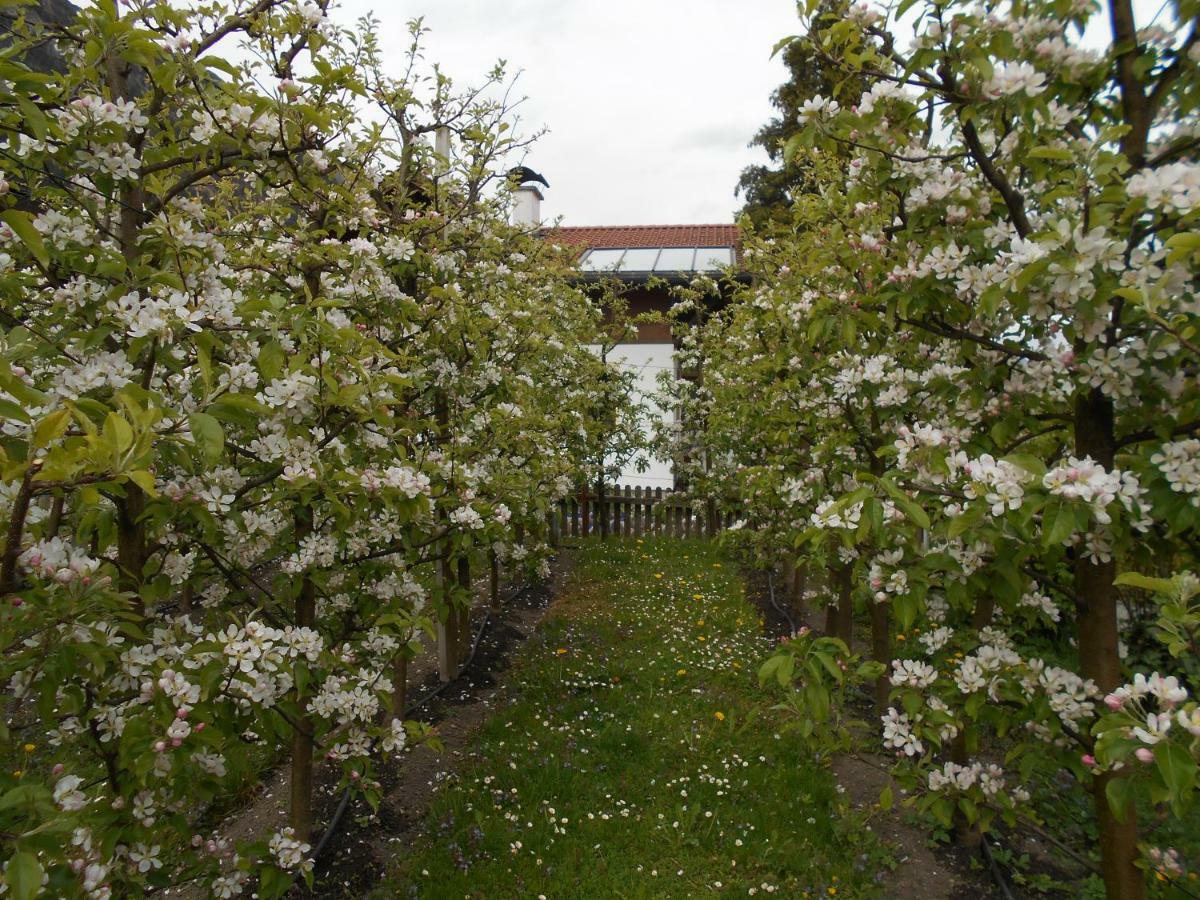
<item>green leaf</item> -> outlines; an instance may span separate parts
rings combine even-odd
[[[283,370],[286,360],[285,352],[278,342],[272,341],[261,346],[258,358],[259,368],[265,379],[273,380],[279,376]]]
[[[1056,503],[1047,506],[1043,512],[1043,546],[1048,547],[1059,545],[1075,531],[1075,516],[1074,511],[1069,503]]]
[[[42,110],[27,97],[18,94],[17,102],[26,123],[37,139],[43,141],[47,139],[47,119]]]
[[[28,422],[29,418],[28,414],[20,404],[7,400],[0,399],[0,417]]]
[[[208,406],[206,412],[219,420],[242,426],[254,427],[268,411],[267,407],[252,397],[238,394],[227,394]]]
[[[201,449],[207,464],[214,465],[221,457],[224,450],[224,432],[219,422],[212,416],[205,413],[196,412],[189,415],[189,423],[194,441]]]
[[[34,226],[29,214],[16,209],[9,209],[0,213],[0,217],[13,231],[20,238],[27,248],[45,270],[49,265],[49,256],[41,235]]]
[[[819,652],[815,652],[813,655],[836,682],[841,683],[843,676],[842,670],[838,666],[830,654]]]
[[[52,799],[49,791],[43,786],[31,783],[18,785],[0,796],[0,810],[6,810],[17,806],[32,805],[38,802],[48,802]]]
[[[241,73],[238,67],[229,61],[217,56],[207,54],[202,57],[201,61],[206,67],[217,69],[227,74],[235,79],[239,78]]]
[[[282,896],[292,887],[293,879],[288,873],[274,866],[265,866],[260,871],[260,881],[259,888],[260,896],[267,898],[276,898]]]
[[[158,493],[155,486],[155,479],[152,473],[146,470],[136,470],[128,473],[129,479],[135,483],[147,494],[152,497],[157,497]]]
[[[1128,810],[1133,800],[1134,794],[1132,781],[1127,777],[1116,777],[1109,780],[1105,787],[1106,797],[1111,810],[1118,821],[1124,821]]]
[[[775,672],[778,683],[784,687],[788,686],[791,682],[795,668],[795,657],[790,655],[785,655]]]
[[[114,450],[118,454],[124,453],[133,443],[133,432],[129,424],[119,415],[115,412],[111,412],[106,416],[103,431],[104,439]]]
[[[1057,160],[1068,161],[1074,158],[1074,155],[1069,149],[1061,147],[1056,147],[1043,145],[1031,149],[1027,155],[1033,158]]]
[[[1017,289],[1021,291],[1025,291],[1035,279],[1041,275],[1049,268],[1050,262],[1049,258],[1043,257],[1028,264],[1018,275],[1015,282]]]
[[[1164,740],[1154,746],[1154,755],[1158,771],[1164,783],[1172,795],[1172,806],[1176,807],[1187,798],[1196,782],[1197,765],[1189,752],[1177,744]]]
[[[65,433],[69,425],[71,417],[70,409],[61,408],[42,418],[35,427],[33,432],[34,446],[39,447],[45,447]]]
[[[772,677],[782,661],[783,655],[775,655],[766,660],[760,668],[758,674],[759,684],[764,684]]]
[[[1133,572],[1121,573],[1115,580],[1114,584],[1120,586],[1127,586],[1139,588],[1159,594],[1170,595],[1175,594],[1176,588],[1173,580],[1153,577]]]
[[[970,798],[966,796],[961,796],[958,801],[958,806],[964,815],[968,824],[974,824],[978,819],[978,809],[974,801]]]
[[[5,880],[12,893],[13,900],[33,900],[42,890],[43,867],[35,855],[25,851],[15,853],[9,860],[5,874]]]
[[[1171,251],[1170,258],[1172,262],[1200,251],[1200,233],[1194,232],[1181,232],[1170,237],[1165,243],[1166,248]]]
[[[799,36],[791,35],[780,39],[773,45],[771,53],[772,58],[792,43],[799,39]]]
[[[948,530],[948,537],[956,538],[978,524],[984,517],[985,511],[983,506],[974,505],[969,507],[962,513],[951,520]]]
[[[212,349],[215,342],[211,332],[203,331],[196,335],[195,341],[197,360],[206,389],[212,391]]]
[[[933,815],[943,826],[948,828],[952,826],[954,806],[953,801],[948,798],[940,795],[931,805],[930,810]]]
[[[891,786],[887,784],[880,793],[879,802],[879,807],[883,810],[890,810],[894,804],[894,798]]]
[[[930,519],[923,509],[888,478],[882,478],[880,483],[888,494],[909,519],[922,528],[926,529],[930,528]]]

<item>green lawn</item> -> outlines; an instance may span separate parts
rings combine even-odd
[[[690,897],[719,894],[787,897],[875,897],[874,875],[884,865],[884,853],[841,799],[832,778],[794,736],[780,736],[778,714],[769,709],[770,692],[758,689],[755,672],[771,648],[730,564],[712,546],[697,541],[617,539],[605,545],[586,541],[563,597],[525,648],[509,682],[509,699],[475,739],[475,761],[444,785],[428,815],[426,835],[395,861],[393,873],[374,896],[525,898]]]

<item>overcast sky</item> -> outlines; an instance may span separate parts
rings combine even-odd
[[[786,76],[783,64],[770,56],[775,41],[798,30],[794,0],[393,0],[343,0],[334,17],[347,24],[369,11],[380,21],[383,46],[399,62],[407,42],[405,22],[421,15],[429,28],[427,60],[438,62],[459,84],[477,83],[497,59],[506,58],[512,71],[521,70],[517,93],[528,97],[520,110],[526,132],[544,125],[550,130],[533,148],[525,161],[550,181],[542,215],[573,225],[731,222],[741,201],[732,194],[742,167],[766,157],[745,145],[771,114],[769,94]]]

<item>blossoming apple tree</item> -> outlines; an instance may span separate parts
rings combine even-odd
[[[14,764],[0,776],[4,885],[10,896],[126,896],[168,884],[195,883],[214,896],[279,893],[311,868],[313,770],[320,758],[374,803],[374,752],[397,753],[423,729],[403,719],[403,666],[415,633],[470,601],[465,586],[435,573],[487,555],[544,566],[545,507],[574,483],[580,421],[594,401],[596,366],[581,344],[595,316],[548,247],[504,225],[503,195],[487,189],[504,157],[524,145],[508,133],[506,105],[421,72],[418,24],[404,77],[387,77],[369,22],[351,32],[334,25],[323,0],[236,0],[183,9],[152,1],[95,4],[64,25],[21,16],[0,55],[1,187],[0,510],[5,525],[0,570],[0,671],[12,700],[0,737]],[[290,828],[237,847],[221,838],[211,803],[269,762],[291,760]],[[59,62],[51,71],[29,69],[28,52],[51,45]],[[429,146],[435,133],[454,134],[453,149]]]
[[[1200,406],[1195,380],[1197,166],[1195,162],[1196,9],[1170,4],[1170,24],[1139,28],[1131,4],[1116,0],[1101,19],[1091,4],[903,4],[887,12],[863,5],[813,40],[813,52],[865,88],[855,103],[813,97],[786,152],[826,159],[819,186],[797,200],[796,232],[749,248],[768,260],[730,327],[713,327],[706,386],[719,410],[721,386],[732,383],[747,407],[739,427],[713,433],[715,454],[738,447],[758,418],[782,408],[796,441],[776,480],[800,478],[812,461],[838,459],[846,471],[832,481],[817,473],[796,496],[797,519],[812,524],[801,544],[851,534],[873,554],[854,561],[854,586],[920,628],[920,638],[892,648],[884,742],[922,790],[920,804],[945,821],[977,828],[1036,816],[1035,788],[1053,773],[1070,772],[1092,797],[1102,879],[1112,897],[1140,897],[1160,855],[1139,844],[1138,802],[1183,814],[1194,798],[1200,737],[1193,697],[1177,673],[1139,671],[1145,646],[1124,641],[1122,593],[1149,589],[1165,599],[1152,627],[1180,655],[1194,638],[1190,583],[1160,577],[1195,565],[1195,455]],[[853,396],[836,423],[820,412]],[[1107,31],[1104,47],[1077,37]],[[744,362],[748,352],[762,357],[761,372]]]

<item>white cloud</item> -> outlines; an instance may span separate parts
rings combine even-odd
[[[542,211],[549,216],[563,216],[566,224],[633,224],[730,221],[740,201],[732,194],[742,167],[764,156],[745,147],[756,129],[772,115],[768,95],[787,76],[782,62],[769,56],[775,41],[799,27],[792,0],[552,0],[409,0],[403,3],[345,0],[333,15],[346,24],[369,12],[379,20],[382,47],[399,62],[407,42],[406,21],[421,15],[430,29],[425,52],[460,84],[477,83],[497,59],[506,59],[512,71],[521,70],[518,93],[529,98],[520,108],[523,130],[550,129],[529,153],[526,163],[544,174],[551,185]]]

